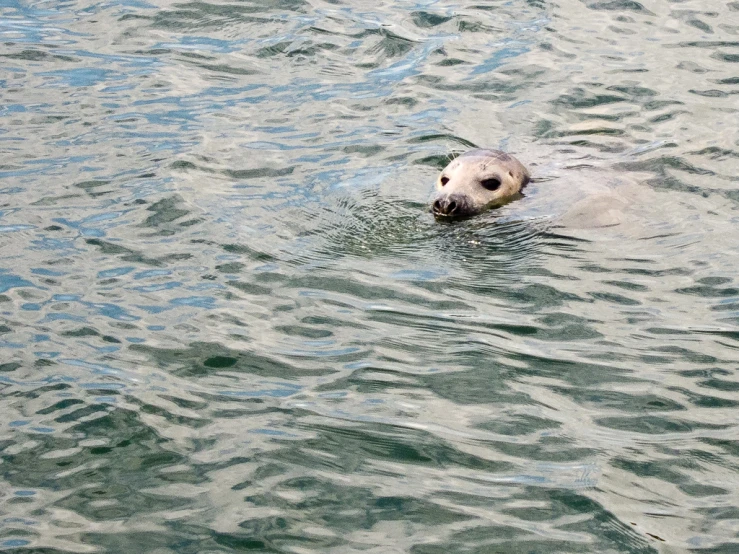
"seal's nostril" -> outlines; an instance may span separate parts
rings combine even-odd
[[[441,200],[436,200],[433,204],[432,208],[433,212],[438,213],[440,213],[442,210],[442,205],[440,201]]]
[[[454,201],[450,201],[447,207],[447,213],[451,215],[451,214],[455,213],[455,212],[457,208],[458,207],[456,202]]]

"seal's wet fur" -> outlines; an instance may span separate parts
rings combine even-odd
[[[436,184],[436,193],[432,201],[432,211],[436,217],[443,218],[465,217],[477,214],[489,209],[501,206],[522,196],[521,191],[530,180],[530,176],[527,170],[516,158],[502,151],[487,149],[476,149],[462,154],[447,165],[440,174]]]

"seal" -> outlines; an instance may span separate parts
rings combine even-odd
[[[441,172],[436,184],[436,193],[432,200],[432,213],[438,218],[452,218],[472,216],[492,208],[496,208],[522,197],[521,191],[530,180],[529,172],[516,158],[499,150],[483,149],[475,149],[462,154],[449,163]]]

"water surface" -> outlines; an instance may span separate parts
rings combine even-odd
[[[40,552],[406,552],[417,554],[452,552],[736,552],[739,547],[739,210],[739,2],[681,1],[348,2],[315,0],[60,2],[0,2],[0,478],[0,549]],[[478,145],[512,151],[538,178],[522,200],[493,213],[452,225],[435,223],[426,206],[436,175],[454,153]],[[567,228],[560,217],[585,196],[607,190],[624,201],[625,224],[604,228]]]

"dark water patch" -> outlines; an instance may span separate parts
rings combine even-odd
[[[171,409],[166,408],[132,399],[131,404],[138,407],[141,413],[160,418],[170,424],[192,428],[202,428],[210,423],[209,419],[201,418],[189,417],[172,413]],[[148,462],[150,464],[155,462]]]
[[[422,28],[430,28],[439,26],[453,19],[452,17],[424,11],[418,11],[410,14],[415,25]]]
[[[718,84],[734,85],[739,84],[739,77],[733,77],[729,78],[722,79],[715,81]]]
[[[734,392],[739,391],[739,382],[734,380],[714,378],[701,381],[698,384],[703,387],[729,392]]]
[[[729,94],[719,90],[714,89],[706,90],[696,90],[692,89],[688,91],[699,96],[715,98],[720,98],[727,97]]]
[[[519,415],[506,420],[487,421],[478,425],[479,428],[499,434],[514,436],[521,435],[526,435],[550,429],[556,429],[561,426],[559,422],[554,421],[534,416]]]
[[[604,292],[597,293],[590,293],[594,298],[626,306],[637,306],[641,304],[641,302],[619,294],[608,293]]]
[[[389,58],[402,57],[411,51],[414,47],[414,41],[399,35],[387,29],[379,29],[381,40],[368,50],[369,54],[381,54]]]
[[[668,468],[665,463],[659,461],[639,462],[632,460],[618,458],[611,461],[614,467],[620,468],[628,471],[628,472],[643,478],[656,478],[671,483],[680,484],[687,481],[687,477],[677,470],[679,469],[671,464]]]
[[[295,169],[294,165],[293,167],[275,168],[244,169],[238,170],[233,170],[229,169],[223,170],[223,174],[232,179],[244,180],[253,179],[275,177],[282,177],[286,175],[291,175]]]
[[[220,369],[230,372],[250,374],[255,376],[272,377],[288,380],[304,375],[319,375],[333,372],[328,368],[312,368],[293,366],[285,362],[285,356],[268,356],[248,351],[239,351],[216,344],[192,344],[188,349],[165,349],[136,344],[130,347],[133,352],[147,354],[157,365],[175,372],[177,376],[189,378],[201,378],[218,374]],[[286,384],[273,383],[273,389],[266,391],[267,395],[274,394],[280,396],[293,394],[297,389]],[[335,356],[336,361],[350,361],[355,357],[351,353]],[[262,384],[255,384],[253,395],[262,394]],[[247,388],[246,395],[250,393]]]
[[[675,290],[679,293],[711,298],[734,297],[739,296],[739,288],[729,287],[722,287],[712,286],[712,283],[706,283],[702,285],[700,284],[691,287],[687,287]]]
[[[560,96],[555,102],[556,105],[574,109],[591,108],[597,106],[623,102],[627,101],[627,97],[614,95],[593,95],[582,89],[577,89],[568,94]]]
[[[733,399],[729,399],[716,396],[701,394],[696,394],[689,391],[681,391],[693,405],[704,408],[735,408],[739,405],[739,401]]]
[[[223,250],[229,253],[242,255],[246,255],[247,257],[259,262],[273,262],[278,259],[269,253],[261,252],[251,246],[244,244],[232,243],[234,244],[226,244],[220,245]]]
[[[718,60],[731,63],[735,63],[739,62],[739,54],[726,53],[722,52],[718,52],[712,55],[712,57]]]
[[[147,257],[142,253],[132,249],[116,244],[110,242],[97,239],[87,239],[87,244],[98,247],[102,254],[110,254],[114,255],[123,254],[120,259],[123,261],[137,263],[156,267],[164,265],[164,260],[151,259]]]
[[[557,391],[572,398],[580,404],[593,409],[615,409],[638,413],[683,411],[687,407],[666,397],[661,397],[651,394],[642,394],[621,392],[600,388],[592,391],[585,388],[572,388],[566,389],[556,388]]]
[[[615,286],[622,289],[630,291],[638,291],[643,292],[648,290],[648,287],[642,284],[625,281],[608,281],[603,281],[603,285],[604,284]]]
[[[701,156],[705,156],[711,159],[715,160],[719,160],[735,158],[739,158],[739,152],[733,150],[717,148],[718,147],[710,147],[694,152],[689,153],[691,154]]]
[[[621,430],[628,430],[639,433],[648,434],[656,434],[685,433],[690,432],[697,428],[712,429],[722,429],[726,426],[709,424],[699,425],[691,424],[690,422],[672,418],[651,416],[644,416],[639,418],[638,427],[634,418],[602,418],[597,421],[598,424],[609,428]]]
[[[272,288],[263,286],[259,284],[255,283],[251,283],[238,281],[228,281],[226,284],[235,288],[250,295],[268,295],[272,294],[273,290]]]
[[[713,30],[711,26],[700,19],[694,18],[695,19],[690,19],[686,21],[687,24],[692,26],[706,33],[713,34]]]
[[[168,224],[173,222],[189,214],[189,210],[183,208],[182,198],[177,196],[173,196],[158,201],[147,207],[146,210],[154,213],[148,216],[141,225],[146,227],[157,228],[161,228]]]
[[[253,75],[258,73],[258,71],[254,69],[233,66],[228,64],[214,64],[191,62],[194,65],[208,71],[215,73],[220,76],[227,75]]]
[[[631,11],[651,16],[656,15],[644,7],[641,3],[630,0],[613,0],[609,1],[594,2],[587,4],[587,7],[594,10],[603,11]]]
[[[218,4],[206,2],[193,2],[178,4],[176,9],[158,11],[152,18],[153,27],[165,30],[214,30],[221,29],[225,26],[247,23],[265,23],[280,22],[279,18],[272,18],[254,14],[269,12],[271,7],[277,11],[284,9],[298,12],[303,11],[305,3],[301,0],[282,0],[283,6],[264,6],[257,3],[237,4]]]
[[[595,135],[616,136],[620,136],[624,134],[623,130],[604,127],[602,128],[595,128],[577,131],[569,131],[558,133],[549,133],[546,137],[551,138],[569,136]],[[578,140],[577,144],[581,146],[589,144]]]
[[[606,88],[608,90],[618,92],[630,98],[632,101],[644,97],[653,97],[659,95],[656,91],[645,87],[633,86],[618,86],[614,85]]]
[[[151,469],[178,463],[182,459],[173,452],[167,450],[152,431],[139,424],[137,416],[130,412],[105,408],[105,415],[84,423],[78,423],[73,429],[88,441],[94,439],[110,446],[112,448],[86,447],[77,447],[74,455],[58,456],[48,456],[76,446],[76,440],[60,439],[50,436],[37,438],[35,447],[18,454],[2,456],[7,467],[6,479],[16,487],[36,488],[52,485],[46,482],[50,473],[57,474],[52,487],[56,490],[69,490],[70,494],[57,503],[60,508],[73,509],[93,520],[106,520],[115,513],[118,517],[141,512],[151,512],[166,506],[173,507],[179,502],[159,500],[134,492],[140,485],[151,486],[159,480],[155,475],[151,475],[148,485],[133,477],[144,467]],[[115,458],[125,455],[135,455],[136,464],[116,464]],[[95,504],[105,500],[109,507],[104,510],[95,509]],[[77,488],[89,480],[97,485]],[[30,459],[35,459],[32,470],[27,470]],[[73,471],[76,467],[83,471]]]
[[[86,181],[75,183],[73,186],[83,189],[87,194],[94,198],[108,194],[112,193],[114,191],[97,191],[98,188],[109,185],[110,183],[109,181],[99,180],[95,180],[91,181]]]
[[[310,427],[319,434],[312,450],[310,440],[306,445],[306,451],[324,449],[319,445],[333,445],[343,452],[349,460],[354,460],[355,467],[346,467],[354,471],[361,471],[369,459],[375,463],[384,460],[405,465],[435,467],[446,467],[450,465],[494,471],[502,471],[508,468],[508,464],[478,457],[461,451],[440,438],[427,433],[406,428],[395,428],[385,425],[362,424],[356,427]],[[304,461],[288,452],[280,452],[280,458],[298,465],[304,465]],[[466,519],[460,514],[460,519]]]

